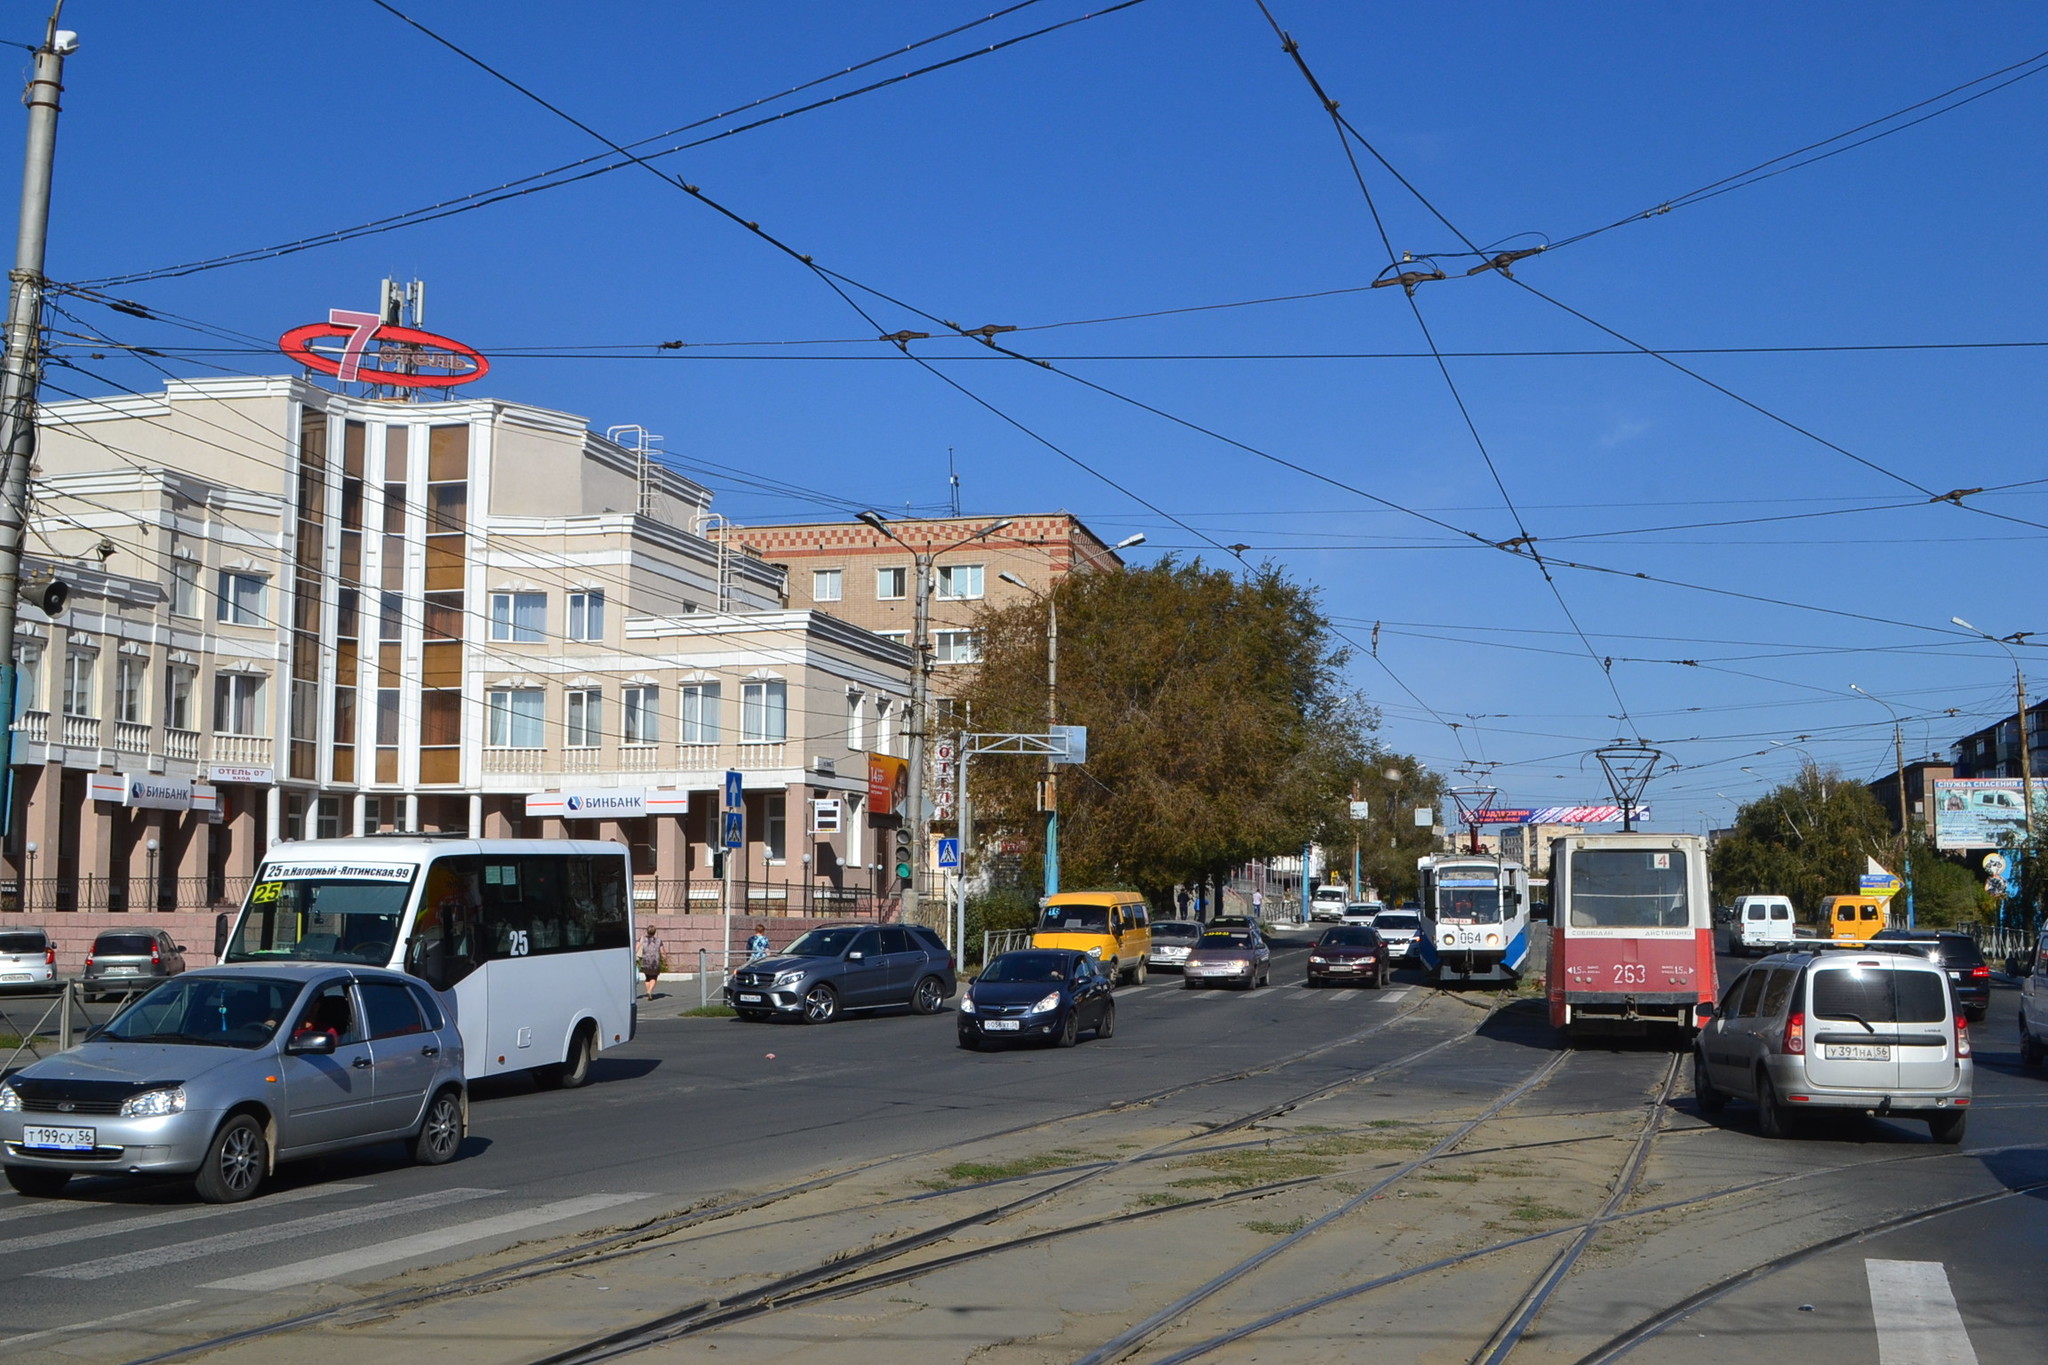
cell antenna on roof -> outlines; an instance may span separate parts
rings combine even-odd
[[[951,517],[958,519],[961,515],[960,490],[960,480],[955,468],[954,447],[948,446],[948,453]]]

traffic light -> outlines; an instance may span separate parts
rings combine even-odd
[[[725,874],[725,866],[726,854],[723,849],[713,850],[711,857],[711,872],[714,880],[722,880]]]
[[[907,885],[912,878],[912,863],[913,831],[906,826],[895,831],[895,875]]]

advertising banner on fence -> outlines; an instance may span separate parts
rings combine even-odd
[[[2021,783],[2019,778],[1986,778],[1982,779],[1937,779],[1934,783],[1935,847],[1945,850],[2001,847],[2023,841],[2027,815],[2020,796]],[[2048,779],[2034,779],[2034,811],[2037,823],[2048,819]]]

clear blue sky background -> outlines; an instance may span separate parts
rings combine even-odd
[[[1890,478],[1641,355],[1451,358],[1447,365],[1526,529],[1548,555],[1715,589],[1714,593],[1559,567],[1554,581],[1591,651],[1534,565],[968,342],[918,344],[944,374],[1072,456],[1074,464],[901,356],[809,270],[634,166],[425,225],[113,292],[263,341],[334,306],[370,308],[385,274],[428,281],[429,325],[499,356],[485,392],[655,430],[740,523],[944,505],[951,448],[970,513],[1070,508],[1109,539],[1144,530],[1147,554],[1239,544],[1312,584],[1361,650],[1354,681],[1384,712],[1386,741],[1443,769],[1483,759],[1510,804],[1604,799],[1588,748],[1626,733],[1651,739],[1683,766],[1651,787],[1660,826],[1697,829],[1798,766],[1790,740],[1857,779],[1890,770],[1890,719],[1852,681],[1904,713],[1909,756],[1937,752],[2011,702],[2007,656],[1946,626],[1958,614],[1996,633],[2041,629],[2042,527],[1926,503],[1924,493],[2043,479],[2041,348],[1681,356],[1712,381],[1902,477]],[[1095,384],[1493,541],[1519,532],[1433,360],[1187,357],[1422,352],[1422,333],[1399,289],[1361,291],[1388,259],[1330,121],[1250,0],[1154,0],[657,162],[832,269],[960,325],[1017,324],[1014,346]],[[1270,0],[1342,112],[1461,232],[1483,247],[1563,240],[2048,50],[2048,12],[2035,5],[1433,5],[1411,13],[1326,0]],[[49,270],[60,281],[104,279],[300,237],[467,194],[604,150],[578,130],[372,5],[69,3],[64,22],[82,35],[67,76]],[[2044,341],[2048,73],[1861,148],[1521,263],[1521,280],[1653,347],[1769,347]],[[761,99],[989,13],[992,3],[455,4],[408,0],[399,7],[615,141],[638,139]],[[1415,299],[1445,352],[1614,349],[1615,341],[1511,282],[1454,274]],[[65,306],[112,339],[166,347],[172,373],[281,372],[277,355],[70,301]],[[1110,0],[1044,0],[753,116],[1108,7]],[[1360,163],[1396,251],[1462,249],[1451,233],[1362,150]],[[53,397],[162,384],[142,363],[53,371]],[[1986,511],[2048,523],[2048,482],[1968,500]],[[1048,324],[1348,288],[1323,298],[1083,326]],[[884,330],[933,327],[897,305],[858,295]],[[43,20],[17,4],[0,37],[34,42]],[[666,340],[767,343],[654,352]],[[15,174],[21,114],[0,139]]]

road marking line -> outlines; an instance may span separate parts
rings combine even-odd
[[[654,1196],[643,1192],[582,1196],[520,1211],[456,1224],[438,1230],[204,1284],[200,1288],[241,1291],[268,1291],[333,1279],[391,1262],[416,1260],[465,1243],[522,1232],[529,1229]]]
[[[1880,1365],[1979,1365],[1958,1309],[1942,1262],[1866,1259],[1866,1271],[1878,1340]]]
[[[371,1205],[168,1245],[31,1273],[38,1277],[77,1280],[94,1280],[260,1246],[275,1242],[503,1193],[493,1189],[455,1188],[435,1193]]]
[[[1405,999],[1412,991],[1413,987],[1403,987],[1382,996],[1389,1003],[1397,1003]]]
[[[86,1333],[139,1318],[162,1314],[198,1303],[198,1300],[182,1299],[151,1307],[64,1326],[36,1331],[0,1339],[0,1347],[10,1347],[55,1336]]]
[[[0,1239],[0,1252],[36,1250],[70,1243],[227,1215],[244,1210],[239,1205],[209,1206],[169,1210],[143,1217],[122,1218],[57,1232]],[[329,1184],[288,1191],[266,1198],[262,1205],[266,1209],[332,1194],[362,1190],[370,1187],[357,1184]],[[72,1211],[85,1207],[104,1207],[53,1201],[53,1208]]]

